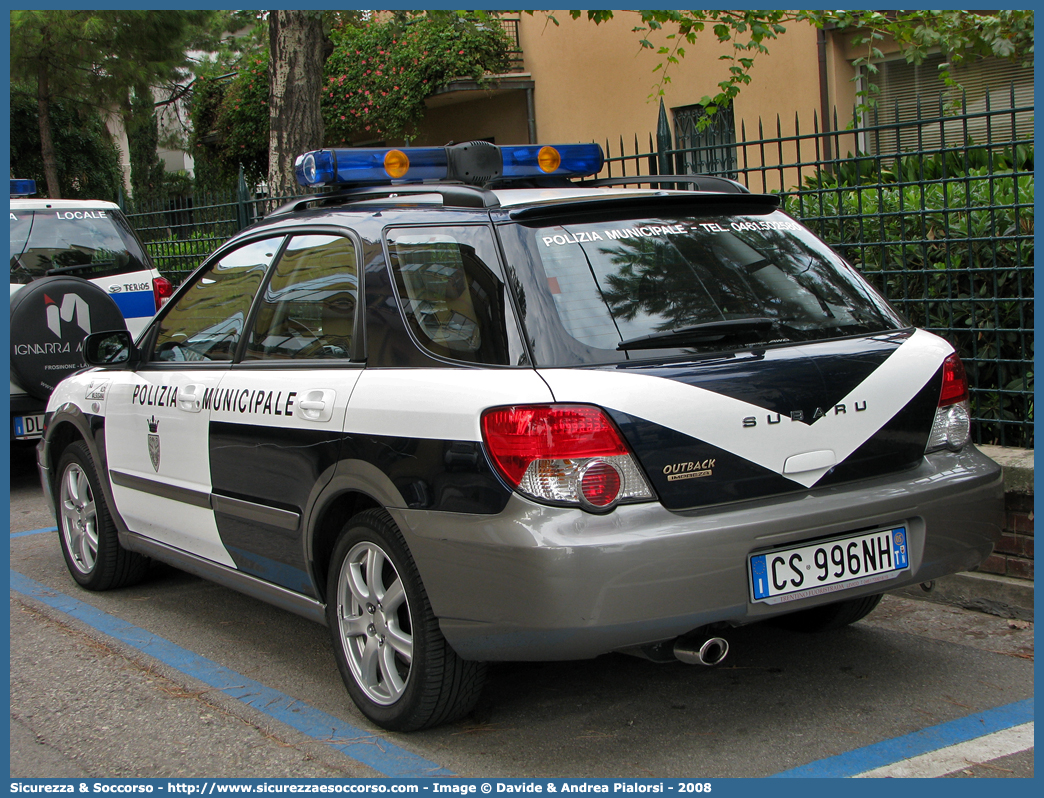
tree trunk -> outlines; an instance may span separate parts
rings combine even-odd
[[[58,199],[62,197],[57,168],[57,159],[51,132],[51,127],[48,66],[46,60],[40,60],[38,72],[38,119],[41,147],[41,152],[48,195],[52,199]]]
[[[287,11],[269,11],[270,69],[270,123],[268,184],[270,197],[281,197],[302,192],[294,174],[294,163],[297,156],[307,151],[320,148],[323,144],[324,130],[320,107],[324,45],[321,11]]]

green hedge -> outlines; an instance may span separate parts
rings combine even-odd
[[[1013,160],[1010,153],[995,157],[994,170],[985,165],[957,170],[965,161],[939,155],[922,159],[905,157],[892,167],[867,168],[868,159],[848,159],[840,175],[820,174],[783,198],[786,210],[799,217],[852,262],[911,323],[934,331],[951,341],[965,362],[972,388],[973,413],[979,442],[1032,447],[1033,391],[1033,268],[1034,240],[1032,148],[1020,147]]]
[[[146,247],[161,274],[175,285],[180,284],[202,261],[228,239],[213,235],[205,234],[191,239],[166,238],[147,242]]]

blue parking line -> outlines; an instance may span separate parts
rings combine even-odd
[[[27,531],[11,533],[11,539],[27,536],[40,534],[58,531],[56,527],[45,528]]]
[[[244,676],[162,638],[11,570],[10,575],[11,589],[40,601],[83,622],[102,633],[119,640],[184,673],[191,676],[321,742],[388,777],[409,778],[456,775],[450,771],[365,730],[354,727],[329,714]]]
[[[903,736],[854,750],[776,774],[770,778],[828,778],[849,777],[934,751],[1033,721],[1033,698],[1024,700],[951,721]]]

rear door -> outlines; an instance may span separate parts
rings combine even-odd
[[[16,203],[11,212],[11,282],[24,284],[44,276],[63,275],[90,280],[111,296],[121,311],[132,334],[137,337],[157,310],[153,281],[158,275],[149,257],[123,214],[111,203],[88,201],[78,203],[57,201],[50,207],[18,207],[29,203]]]

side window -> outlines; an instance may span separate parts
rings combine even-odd
[[[250,243],[227,254],[198,275],[194,283],[177,300],[160,319],[152,357],[153,361],[231,361],[241,338],[250,305],[270,264],[284,239],[276,237]]]
[[[350,358],[358,294],[358,271],[355,245],[349,238],[327,235],[293,236],[277,264],[258,309],[245,354],[245,360],[273,359]]]
[[[391,264],[399,301],[408,325],[419,343],[435,354],[456,360],[489,364],[512,365],[507,320],[510,313],[504,283],[499,273],[491,232],[485,227],[393,229],[387,233]]]

